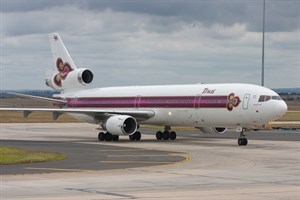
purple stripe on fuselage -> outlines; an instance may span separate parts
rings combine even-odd
[[[204,108],[226,108],[226,105],[228,102],[227,96],[204,96],[198,97],[194,96],[170,97],[165,97],[106,97],[84,98],[71,98],[67,99],[68,107],[86,107],[109,108],[193,108],[197,107]]]
[[[217,107],[219,108],[226,107],[226,105],[228,101],[227,96],[202,96],[200,100],[198,105],[199,105],[200,109],[201,107],[204,108],[212,108]]]

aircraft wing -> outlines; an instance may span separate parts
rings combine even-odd
[[[155,112],[151,110],[123,110],[103,109],[91,109],[71,108],[21,108],[0,108],[0,111],[23,111],[23,114],[26,119],[28,117],[30,113],[35,112],[52,112],[53,116],[54,121],[55,120],[62,114],[66,113],[85,114],[95,118],[104,119],[108,118],[112,115],[129,115],[136,118],[138,121],[143,120],[149,119],[155,115]]]
[[[85,114],[97,119],[104,120],[111,116],[112,115],[128,115],[134,117],[138,121],[140,121],[148,119],[154,116],[155,112],[151,110],[125,110],[103,109],[92,109],[72,108],[0,108],[0,111],[23,111],[23,115],[26,119],[32,112],[52,112],[53,121],[54,120],[56,120],[61,114],[68,113]],[[64,100],[49,98],[30,95],[10,92],[10,94],[22,97],[34,99],[44,101],[55,103],[59,105],[66,105],[67,102]]]

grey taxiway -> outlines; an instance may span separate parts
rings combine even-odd
[[[1,124],[1,145],[7,145],[35,150],[52,151],[59,152],[66,155],[67,159],[53,162],[12,165],[1,165],[1,199],[154,199],[158,198],[171,199],[230,199],[300,199],[300,130],[282,131],[283,130],[248,132],[249,145],[245,146],[237,146],[238,133],[231,133],[223,136],[217,135],[207,135],[192,131],[178,131],[178,138],[174,141],[156,141],[154,130],[142,130],[142,141],[131,141],[126,137],[120,137],[119,142],[98,142],[95,126],[87,124],[70,124]]]

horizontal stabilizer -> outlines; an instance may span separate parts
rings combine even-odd
[[[25,94],[19,93],[9,92],[9,94],[10,94],[21,97],[34,99],[47,102],[56,103],[65,104],[68,102],[64,100],[50,98],[37,96]]]

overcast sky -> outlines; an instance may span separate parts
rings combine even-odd
[[[0,89],[47,89],[44,83],[44,73],[54,68],[54,64],[48,39],[48,34],[52,32],[58,32],[62,38],[77,67],[87,67],[93,70],[95,78],[91,87],[127,85],[210,83],[222,83],[235,82],[261,84],[262,18],[263,0],[109,0],[0,0],[1,16],[1,85]],[[265,71],[265,86],[272,88],[300,87],[300,0],[266,0]]]

